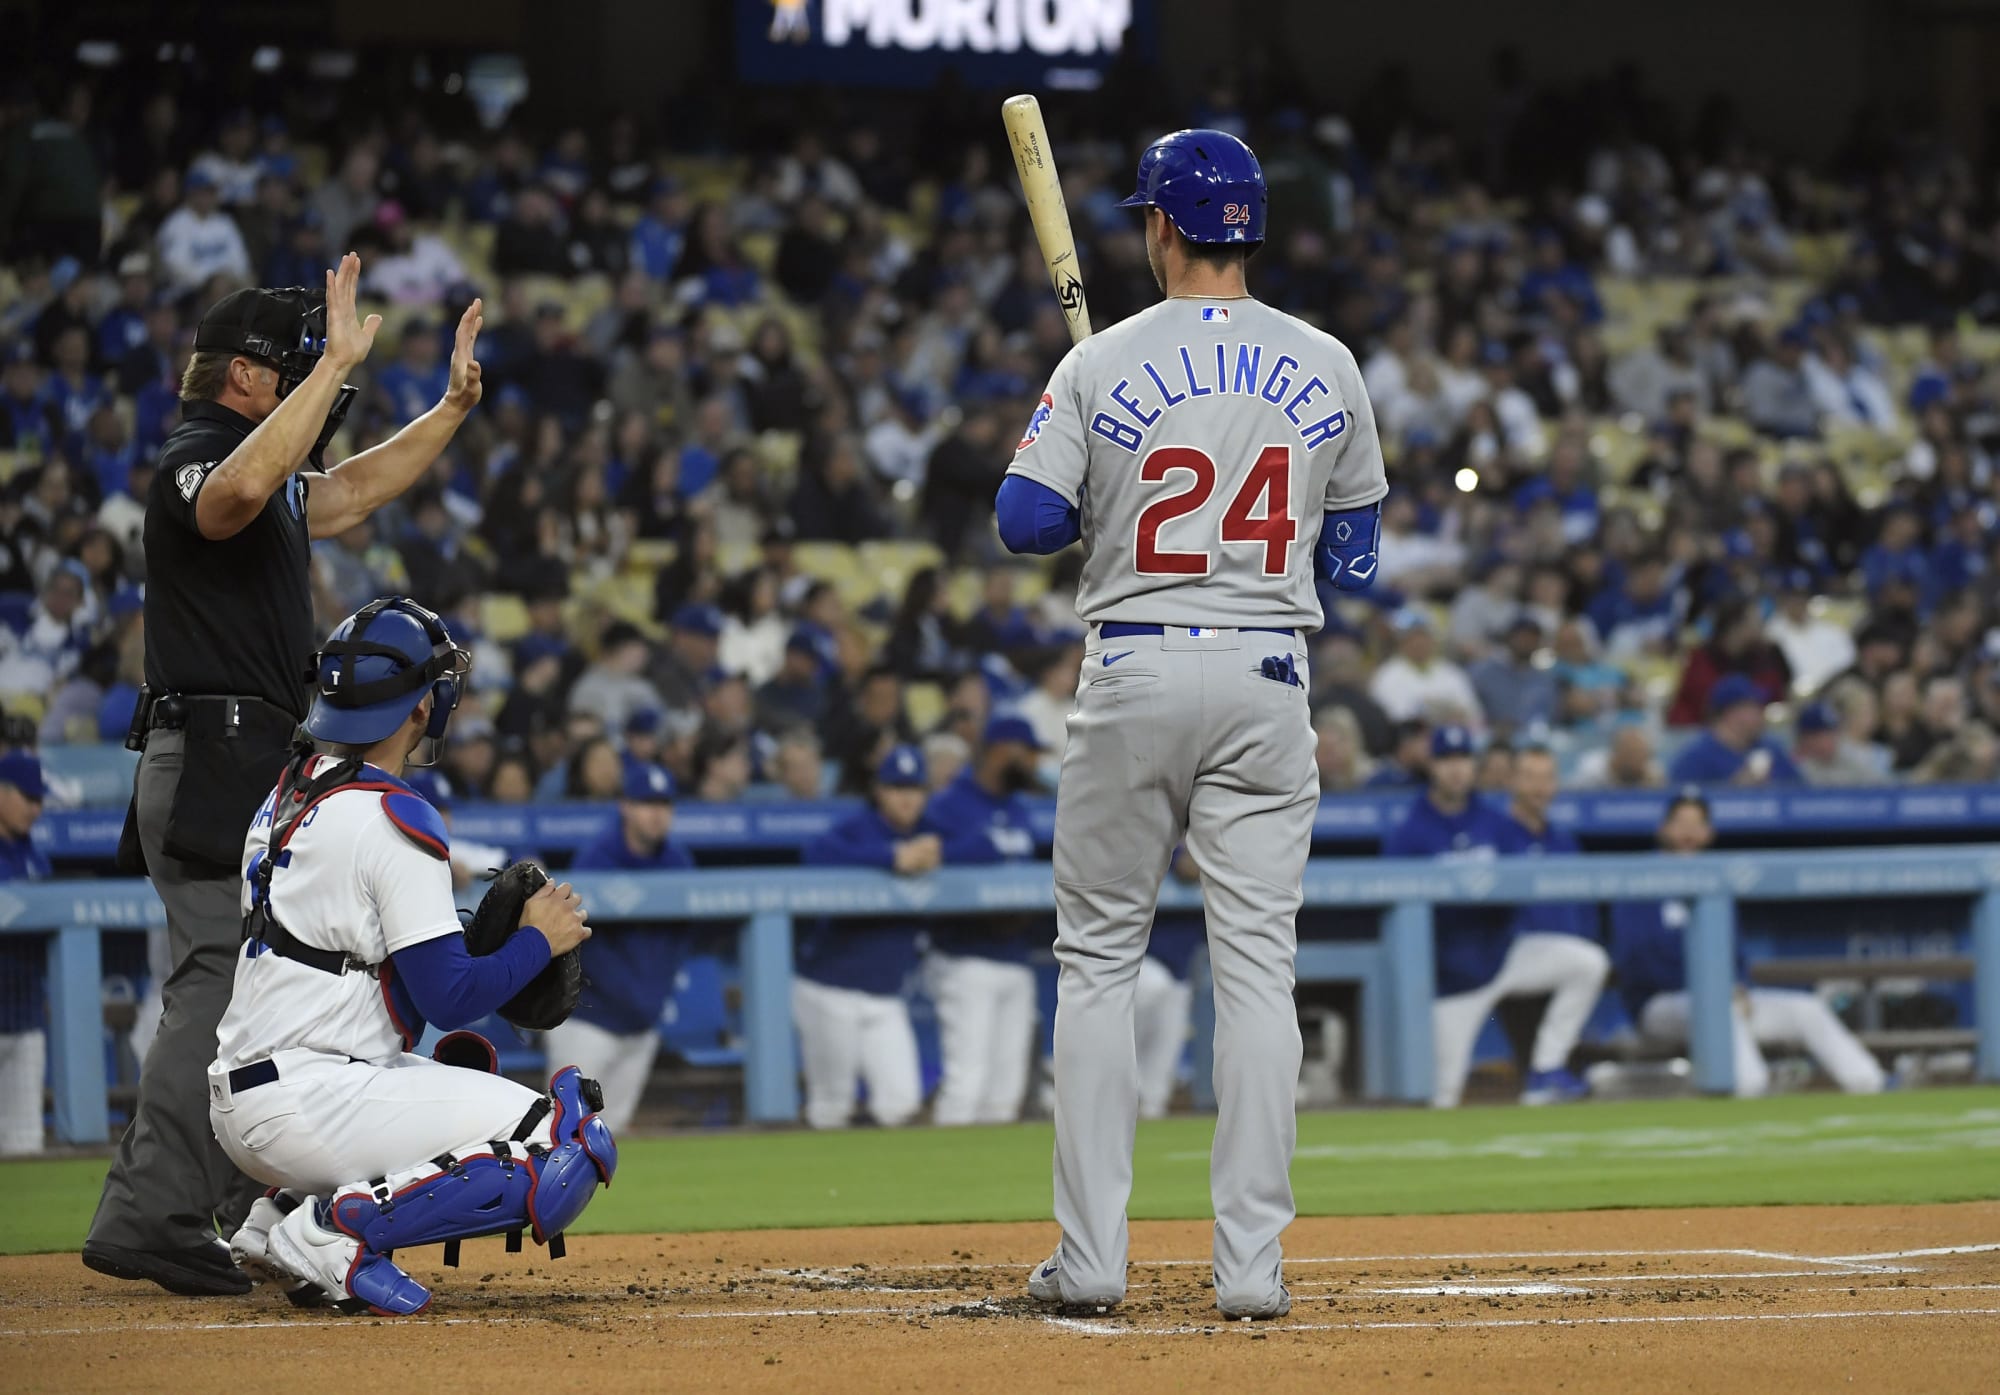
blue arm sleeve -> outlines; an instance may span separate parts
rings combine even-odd
[[[1051,554],[1081,539],[1080,511],[1050,487],[1023,476],[1009,473],[1002,482],[996,500],[997,521],[1003,544],[1013,553]]]
[[[1341,591],[1362,591],[1371,586],[1376,575],[1380,534],[1381,505],[1380,501],[1357,508],[1326,512],[1320,537],[1314,552],[1315,573]]]
[[[547,940],[540,934],[515,933],[492,955],[474,956],[468,952],[463,934],[444,934],[392,954],[396,972],[424,1019],[447,1031],[463,1027],[491,1013],[518,993],[550,960]]]

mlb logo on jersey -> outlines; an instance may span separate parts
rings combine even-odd
[[[1024,450],[1034,443],[1052,413],[1053,403],[1051,394],[1044,393],[1031,417],[1023,437],[1016,450]]]
[[[1227,323],[1230,318],[1230,312],[1227,306],[1203,306],[1201,313],[1203,322],[1216,322]]]

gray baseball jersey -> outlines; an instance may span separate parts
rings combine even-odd
[[[1080,506],[1086,559],[1077,602],[1083,620],[1217,626],[1320,626],[1311,559],[1324,512],[1371,504],[1386,495],[1387,483],[1374,416],[1353,354],[1337,339],[1255,300],[1176,298],[1164,302],[1076,345],[1058,367],[1021,441],[1010,472],[1035,480]]]

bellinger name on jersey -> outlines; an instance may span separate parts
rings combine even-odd
[[[1302,446],[1309,451],[1336,439],[1347,427],[1345,410],[1326,411],[1329,384],[1316,371],[1301,381],[1302,364],[1290,354],[1278,353],[1267,364],[1264,345],[1220,342],[1198,348],[1180,346],[1163,369],[1148,359],[1109,389],[1106,395],[1118,411],[1098,411],[1089,424],[1089,431],[1133,454],[1139,453],[1147,432],[1169,411],[1191,401],[1214,396],[1257,397],[1279,409],[1297,431]]]

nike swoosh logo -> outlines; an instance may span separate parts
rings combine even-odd
[[[1108,654],[1103,657],[1103,665],[1108,667],[1131,655],[1137,651],[1123,651],[1114,655]]]
[[[1038,1276],[1043,1279],[1051,1278],[1056,1274],[1058,1267],[1055,1263],[1050,1263],[1045,1265]]]

